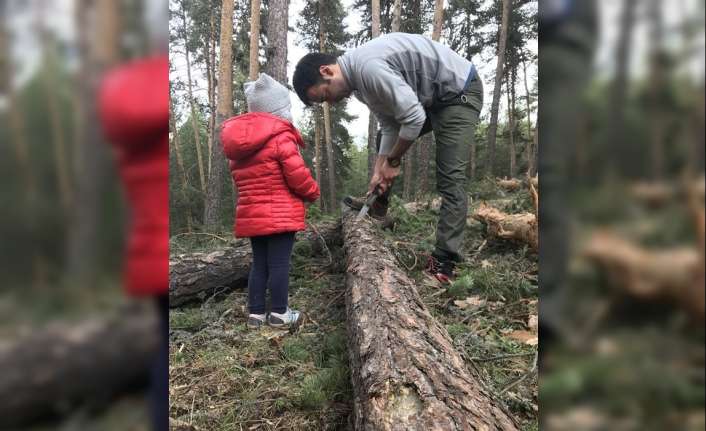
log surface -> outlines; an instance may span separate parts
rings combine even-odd
[[[246,286],[249,274],[252,257],[250,242],[246,240],[238,240],[235,246],[214,251],[172,255],[169,264],[170,268],[169,297],[170,307],[176,307],[184,305],[190,302],[201,301],[218,292],[224,292]],[[309,241],[312,245],[312,252],[317,253],[326,252],[322,239],[328,247],[340,240],[340,224],[331,222],[318,224],[315,228],[310,226],[304,231],[297,234],[297,241]]]
[[[346,308],[348,323],[348,344],[354,393],[354,414],[355,430],[518,430],[517,424],[483,387],[479,380],[469,372],[461,355],[456,351],[446,330],[430,314],[419,295],[413,282],[398,266],[394,257],[376,234],[369,220],[357,221],[349,211],[343,214],[343,239],[347,257],[346,296]]]

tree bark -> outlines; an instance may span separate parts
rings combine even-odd
[[[532,148],[534,141],[534,134],[532,133],[531,114],[530,91],[529,91],[527,75],[527,68],[525,60],[523,58],[522,62],[523,68],[523,74],[525,93],[528,136],[530,137],[530,142],[527,143],[527,146],[525,151],[525,155],[527,163],[527,174],[531,176],[534,175],[534,168],[532,156],[533,152]]]
[[[433,131],[421,137],[418,143],[420,151],[418,172],[419,178],[417,190],[417,199],[429,193],[429,166],[431,150],[433,145]]]
[[[514,139],[514,129],[513,106],[513,102],[511,94],[511,87],[512,85],[509,72],[506,74],[507,106],[508,124],[509,154],[509,174],[510,178],[514,178],[516,174],[516,151]]]
[[[250,26],[251,24],[250,41],[249,68],[249,80],[252,81],[257,80],[259,71],[259,47],[260,25],[260,7],[261,3],[260,0],[251,0],[251,13]]]
[[[501,93],[501,89],[503,74],[503,68],[505,61],[505,56],[510,8],[511,0],[502,0],[502,15],[500,32],[498,41],[497,62],[493,98],[491,106],[491,117],[488,129],[487,140],[488,141],[487,174],[492,177],[494,174],[494,169],[496,145],[496,137],[499,105]]]
[[[438,41],[440,38],[444,16],[444,0],[435,0],[435,4],[434,13],[433,23],[432,40]]]
[[[80,83],[76,97],[81,99],[77,105],[82,109],[76,114],[81,116],[80,124],[83,129],[76,138],[76,148],[81,155],[76,164],[76,177],[75,186],[78,198],[74,202],[68,223],[66,258],[66,277],[72,283],[86,286],[95,284],[99,266],[97,261],[99,245],[96,241],[101,223],[101,203],[105,188],[106,173],[110,162],[107,146],[103,144],[103,133],[99,126],[96,96],[100,80],[104,72],[119,61],[119,25],[120,9],[114,1],[102,0],[95,4],[96,17],[94,23],[87,22],[88,14],[82,14],[78,17],[84,20],[78,26],[82,60],[79,73]],[[89,47],[89,38],[94,36],[86,28],[101,28],[100,36],[93,41],[93,46]],[[85,12],[86,4],[76,5]]]
[[[201,190],[205,195],[206,191],[206,177],[203,159],[200,132],[200,127],[196,111],[193,94],[193,89],[191,73],[191,69],[190,54],[188,46],[188,36],[185,3],[182,1],[182,19],[184,31],[183,36],[185,54],[187,77],[187,86],[191,117],[191,124],[193,132],[198,164],[199,176]]]
[[[269,11],[267,28],[268,44],[268,56],[267,73],[285,86],[287,86],[287,72],[286,68],[287,62],[287,41],[288,19],[288,0],[270,0],[269,5]]]
[[[401,23],[401,10],[402,6],[401,4],[401,0],[394,0],[393,9],[393,15],[391,25],[391,32],[399,32]]]
[[[403,199],[408,201],[412,200],[413,180],[413,171],[414,167],[413,164],[413,155],[415,151],[419,144],[418,142],[415,142],[411,148],[407,152],[404,157],[403,180]]]
[[[349,210],[343,217],[343,235],[347,261],[346,290],[346,310],[348,322],[348,345],[354,393],[354,428],[360,430],[428,430],[432,429],[455,430],[483,429],[488,430],[518,430],[517,424],[490,395],[476,376],[468,371],[462,357],[454,348],[447,332],[430,314],[416,290],[414,283],[399,267],[394,257],[376,234],[368,220],[357,221]]]
[[[324,124],[324,133],[327,158],[329,198],[329,211],[333,212],[336,206],[336,194],[335,171],[335,162],[331,131],[331,125],[330,106],[328,102],[323,102]]]
[[[173,136],[170,143],[173,144],[174,152],[177,162],[178,174],[181,180],[182,185],[181,189],[182,199],[186,202],[188,198],[186,192],[188,188],[188,182],[184,166],[176,122],[171,95],[170,96],[169,106],[170,108],[170,128]],[[187,208],[186,218],[188,231],[191,232],[193,223],[190,211]]]
[[[217,292],[230,290],[246,286],[252,258],[252,251],[249,242],[245,240],[239,240],[231,247],[222,249],[207,253],[176,254],[170,257],[170,274],[169,297],[170,307],[176,307],[192,302],[201,301]],[[340,242],[340,223],[322,223],[297,234],[297,242],[310,242],[312,253],[317,254],[327,253],[327,249]]]
[[[222,5],[219,73],[218,82],[218,103],[216,115],[216,122],[218,129],[224,121],[233,115],[232,74],[232,43],[233,21],[233,0],[223,0]],[[226,162],[219,133],[215,133],[211,156],[213,164],[209,177],[204,214],[204,224],[207,231],[213,232],[219,230],[223,190],[226,176]]]
[[[378,126],[376,117],[371,111],[369,115],[368,140],[368,180],[372,179],[377,152],[376,139]],[[380,36],[380,0],[371,0],[371,10],[372,20],[371,27],[372,39]]]
[[[210,31],[204,46],[204,57],[206,65],[207,89],[208,94],[209,114],[207,138],[208,151],[207,174],[210,176],[212,164],[212,160],[211,156],[215,130],[215,110],[216,106],[215,95],[215,75],[214,71],[215,67],[215,56],[212,56],[212,46],[215,35],[215,13],[211,9],[210,18]]]
[[[611,132],[608,148],[620,148],[624,147],[625,126],[624,121],[625,107],[627,95],[627,85],[629,69],[630,51],[635,20],[637,0],[626,0],[624,4],[620,24],[620,31],[615,52],[616,70],[610,94],[610,111],[609,129]],[[616,163],[616,155],[607,159],[607,168],[609,173],[609,177],[617,174],[619,167]]]
[[[53,149],[55,172],[61,206],[65,214],[69,214],[72,208],[74,198],[71,171],[69,164],[69,156],[66,143],[59,97],[57,93],[58,86],[56,79],[58,68],[58,61],[54,46],[51,40],[51,35],[46,27],[44,13],[40,6],[37,18],[37,32],[40,38],[43,56],[41,70],[42,82],[44,86],[46,107],[49,119],[49,124]]]
[[[321,135],[321,117],[320,112],[318,108],[314,108],[313,113],[314,117],[315,137],[315,158],[314,162],[315,172],[316,181],[321,185],[323,180],[322,175],[322,168]],[[323,212],[325,209],[325,198],[320,198],[319,203],[320,208]]]
[[[335,169],[335,163],[332,139],[331,134],[331,129],[330,106],[328,102],[322,103],[323,109],[324,135],[325,147],[327,158],[328,181],[329,195],[329,201],[328,210],[333,212],[336,206]],[[319,2],[319,44],[320,52],[325,52],[325,31],[323,23],[324,19],[323,2]]]
[[[660,180],[664,178],[665,172],[665,151],[664,146],[665,130],[664,111],[661,107],[661,97],[665,90],[665,77],[666,73],[663,60],[664,52],[662,46],[664,35],[662,19],[662,2],[658,0],[650,0],[648,7],[648,13],[650,24],[650,75],[649,79],[650,85],[649,95],[650,105],[650,119],[651,131],[650,135],[651,173],[654,180]]]
[[[124,391],[146,383],[157,346],[158,334],[155,313],[145,308],[139,308],[108,318],[89,320],[74,325],[56,324],[11,343],[0,345],[0,367],[6,371],[0,379],[0,429],[19,429],[39,420],[62,415],[85,403],[104,403]]]

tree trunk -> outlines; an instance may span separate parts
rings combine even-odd
[[[487,140],[488,141],[487,174],[492,177],[494,174],[494,169],[496,145],[496,137],[499,105],[501,93],[501,89],[503,73],[503,68],[505,61],[505,56],[508,28],[511,0],[502,0],[502,15],[500,32],[498,41],[497,62],[493,98],[491,106],[491,117],[488,129]]]
[[[415,151],[419,144],[418,142],[415,142],[411,148],[407,152],[404,157],[403,178],[403,199],[408,201],[412,201],[413,181],[413,159],[414,159],[413,155]]]
[[[507,76],[507,88],[508,116],[509,138],[510,160],[510,177],[513,178],[516,176],[516,151],[514,135],[515,128],[514,113],[515,106],[514,83],[514,74],[512,71],[508,71]]]
[[[324,102],[323,105],[324,138],[327,160],[329,199],[329,206],[328,210],[332,213],[335,209],[336,205],[335,172],[335,163],[332,139],[331,134],[331,128],[330,107],[328,102]],[[319,44],[320,52],[325,52],[325,30],[323,24],[323,19],[324,15],[323,10],[323,2],[319,2]]]
[[[368,171],[368,181],[371,179],[374,172],[375,161],[377,156],[377,128],[378,130],[377,121],[375,116],[371,111],[369,114],[368,141],[368,147],[367,145],[368,153],[367,163]]]
[[[216,122],[218,129],[224,121],[233,115],[232,74],[232,43],[233,21],[233,0],[223,0],[222,5],[220,52],[220,57],[218,83],[218,103],[216,115]],[[211,157],[213,164],[209,178],[204,213],[204,224],[207,231],[212,232],[219,230],[223,190],[226,177],[226,164],[220,134],[216,134],[212,149]]]
[[[211,48],[215,37],[215,13],[211,9],[210,16],[210,31],[204,46],[204,57],[206,65],[207,89],[208,94],[209,114],[207,137],[208,152],[207,171],[207,175],[211,175],[212,160],[211,156],[215,130],[215,109],[216,105],[215,98],[215,87],[214,70],[215,66]]]
[[[102,197],[105,192],[105,177],[110,161],[106,145],[102,145],[103,133],[99,126],[96,96],[100,80],[104,72],[119,61],[119,26],[118,22],[120,15],[118,4],[109,0],[101,0],[96,3],[96,21],[92,23],[86,22],[87,14],[79,17],[85,20],[78,25],[82,59],[77,97],[81,99],[79,105],[83,110],[77,114],[82,117],[81,124],[83,128],[76,146],[81,155],[77,164],[76,191],[79,198],[75,200],[68,226],[67,241],[66,274],[71,283],[87,286],[95,284],[98,271],[98,253],[99,245],[96,241],[101,224],[101,205]],[[103,29],[93,41],[93,47],[89,49],[89,42],[93,35],[87,31],[88,27]],[[87,5],[83,4],[79,8],[84,9]]]
[[[251,0],[251,13],[250,26],[251,24],[250,41],[249,68],[249,80],[252,81],[257,80],[259,71],[259,47],[260,25],[260,0]]]
[[[222,249],[207,253],[180,254],[170,256],[170,274],[169,297],[170,307],[177,307],[188,303],[205,299],[217,292],[223,292],[237,288],[246,286],[252,259],[252,251],[249,242],[245,240],[239,240],[231,247]],[[313,253],[318,255],[328,253],[329,248],[336,244],[340,243],[340,224],[328,222],[309,227],[306,231],[297,234],[297,242],[309,242]]]
[[[115,396],[140,384],[147,383],[150,367],[153,362],[158,340],[157,324],[154,312],[145,308],[121,313],[111,318],[90,320],[69,326],[65,324],[56,324],[11,343],[0,346],[0,367],[6,371],[0,381],[0,429],[23,429],[30,424],[39,420],[62,415],[86,403],[107,403]]]
[[[434,13],[433,23],[432,40],[438,41],[440,37],[441,33],[444,15],[444,0],[435,0],[435,4]]]
[[[609,148],[623,148],[625,131],[624,117],[627,92],[627,88],[630,56],[633,30],[635,21],[635,12],[637,4],[637,0],[626,0],[624,5],[620,23],[620,32],[618,36],[617,47],[615,52],[616,70],[610,94],[610,101],[609,105],[611,110],[609,123],[611,134],[606,152]],[[616,174],[619,167],[616,160],[616,155],[620,160],[621,153],[608,158],[607,163],[607,168],[610,176]]]
[[[417,197],[420,198],[430,192],[429,187],[429,167],[431,150],[433,145],[433,131],[420,138],[418,144],[420,147],[420,151],[418,172],[419,178],[417,190]]]
[[[333,212],[336,206],[336,195],[335,172],[335,162],[331,131],[331,124],[330,107],[328,102],[323,102],[324,124],[324,131],[327,159],[329,195],[329,211]]]
[[[377,151],[376,140],[378,127],[376,117],[371,111],[369,117],[368,140],[368,180],[372,179]],[[377,38],[380,34],[380,0],[371,0],[371,8],[372,22],[371,26],[372,38]]]
[[[185,54],[187,78],[187,86],[191,117],[191,124],[193,131],[197,157],[200,185],[202,193],[206,194],[206,174],[205,174],[200,135],[200,126],[197,115],[193,94],[193,90],[191,72],[190,54],[188,46],[188,39],[185,3],[182,2],[182,20],[184,28],[183,38]]]
[[[314,117],[315,137],[315,158],[314,162],[315,172],[316,181],[321,185],[323,180],[322,175],[322,163],[321,140],[321,116],[320,112],[318,108],[314,108],[313,113]],[[325,211],[325,199],[322,197],[319,201],[320,210]]]
[[[178,133],[171,95],[170,96],[170,127],[173,137],[170,143],[173,144],[174,151],[177,162],[178,174],[181,180],[182,185],[181,189],[182,199],[187,202],[187,196],[186,191],[188,188],[188,180],[184,166]],[[192,229],[193,223],[190,210],[187,209],[186,217],[187,223],[187,228],[190,233]]]
[[[349,210],[343,217],[343,235],[347,261],[346,288],[346,306],[349,354],[354,393],[353,408],[354,428],[360,430],[442,430],[468,430],[472,429],[517,430],[517,425],[490,395],[476,375],[470,373],[462,357],[454,348],[447,332],[430,314],[416,290],[414,283],[399,267],[394,256],[383,244],[368,221],[357,221]]]
[[[53,149],[55,172],[60,201],[64,214],[69,214],[73,205],[73,193],[71,171],[69,164],[69,156],[65,140],[65,135],[59,97],[57,93],[58,86],[56,79],[59,64],[51,36],[46,27],[44,13],[41,9],[37,17],[37,32],[41,40],[43,58],[41,68],[42,82],[44,86],[46,107],[49,119],[49,126],[51,133],[51,141]]]
[[[269,5],[269,11],[267,27],[268,43],[268,64],[267,73],[285,86],[287,86],[287,72],[286,68],[287,62],[287,41],[288,19],[288,0],[270,0]]]
[[[651,167],[651,172],[653,179],[658,181],[664,178],[665,172],[665,157],[664,140],[665,136],[664,117],[666,113],[661,108],[661,96],[665,91],[665,77],[666,73],[663,60],[664,52],[662,46],[664,35],[662,19],[662,2],[658,0],[651,0],[648,4],[648,14],[650,22],[650,75],[649,79],[650,85],[649,95],[650,105],[650,116],[649,120],[651,127],[650,139]]]
[[[525,152],[525,156],[527,163],[527,174],[531,176],[533,175],[534,168],[533,164],[532,155],[533,154],[532,149],[534,138],[532,131],[531,116],[531,112],[530,93],[528,85],[527,74],[527,69],[525,60],[523,58],[522,62],[526,104],[527,125],[528,135],[530,139],[530,142],[528,142]]]
[[[393,14],[391,26],[391,32],[399,32],[401,23],[401,0],[394,0],[393,10]]]

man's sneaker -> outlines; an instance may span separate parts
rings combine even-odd
[[[434,257],[435,256],[430,256],[427,264],[426,271],[428,274],[436,278],[440,283],[445,284],[449,284],[455,280],[454,269],[455,265],[453,261],[447,260],[440,260]]]
[[[261,328],[266,323],[267,319],[266,314],[249,314],[247,324],[248,329],[256,330]]]
[[[271,312],[268,317],[268,322],[270,326],[277,328],[286,328],[295,326],[299,323],[300,319],[300,312],[291,308],[287,308],[286,312],[281,314],[277,313]]]

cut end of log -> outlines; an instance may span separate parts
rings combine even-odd
[[[488,233],[491,237],[495,237],[529,245],[532,250],[537,252],[539,247],[537,216],[531,213],[515,214],[507,214],[482,202],[471,217],[486,224]]]

